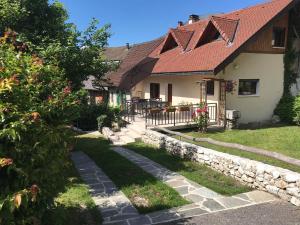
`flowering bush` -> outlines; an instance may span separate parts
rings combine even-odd
[[[53,199],[63,185],[64,178],[63,172],[67,165],[68,148],[70,140],[69,130],[65,128],[78,114],[81,92],[74,93],[70,88],[71,84],[66,80],[63,72],[56,65],[46,64],[36,55],[29,53],[27,46],[16,41],[16,35],[12,32],[7,32],[4,37],[0,39],[0,224],[6,225],[21,224],[39,224],[45,210],[53,203]]]
[[[208,119],[209,121],[208,110],[207,105],[204,103],[200,103],[199,106],[200,107],[195,110],[197,111],[193,113],[193,119],[195,123],[196,123],[198,128],[200,132],[205,132],[207,131]]]
[[[227,93],[229,93],[234,94],[232,93],[236,91],[237,82],[232,80],[228,80],[227,82],[226,80],[226,86],[225,88]]]

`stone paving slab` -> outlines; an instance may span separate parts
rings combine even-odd
[[[93,199],[95,203],[99,208],[104,221],[103,224],[112,225],[148,225],[157,224],[174,221],[225,210],[232,208],[237,208],[272,201],[278,198],[264,192],[255,191],[238,195],[231,197],[225,197],[189,180],[182,176],[169,170],[145,157],[139,155],[123,148],[114,148],[114,150],[156,177],[175,189],[184,197],[194,203],[180,207],[155,212],[143,215],[139,214],[130,201],[114,184],[105,174],[88,156],[81,152],[72,153],[72,158],[77,169],[80,175],[89,187]]]
[[[72,159],[81,177],[89,187],[92,198],[101,211],[101,214],[104,221],[104,224],[108,222],[113,222],[116,224],[127,224],[126,220],[130,218],[138,217],[139,213],[138,212],[127,197],[120,191],[119,192],[117,188],[114,184],[98,166],[85,154],[81,152],[73,152],[72,155]]]
[[[130,150],[126,149],[122,147],[114,147],[113,150],[134,163],[155,177],[161,180],[171,187],[175,189],[180,195],[193,202],[197,203],[202,201],[207,198],[213,198],[222,197],[221,195],[213,191],[185,178],[177,173],[171,171],[159,164],[153,161]],[[194,198],[190,198],[192,194]]]

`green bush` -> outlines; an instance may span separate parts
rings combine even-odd
[[[80,117],[75,123],[75,125],[79,128],[83,130],[100,130],[104,127],[112,127],[112,123],[117,122],[115,123],[119,123],[121,119],[120,118],[120,109],[117,107],[110,107],[105,104],[95,105],[90,105],[86,104],[88,105],[83,105],[81,110]]]
[[[41,219],[46,210],[53,205],[55,197],[65,184],[64,172],[68,164],[67,158],[71,145],[70,132],[67,128],[79,113],[79,99],[82,98],[81,94],[71,89],[70,84],[65,78],[64,72],[55,65],[45,63],[42,59],[27,52],[27,48],[16,46],[15,37],[10,33],[6,33],[4,37],[0,39],[0,225],[19,225],[40,224]]]
[[[290,95],[285,95],[287,96],[283,96],[277,106],[274,112],[274,114],[279,116],[282,122],[293,124],[291,123],[297,123],[295,124],[300,125],[300,96],[294,97]]]
[[[286,95],[282,97],[277,106],[274,112],[274,114],[279,116],[282,122],[289,123],[291,123],[290,124],[294,122],[294,119],[296,115],[294,106],[295,104],[295,97],[294,97],[290,95]]]
[[[75,126],[83,130],[89,131],[92,130],[97,130],[97,118],[101,115],[102,115],[106,114],[107,108],[107,106],[103,104],[99,105],[92,105],[84,104],[86,105],[82,105],[82,106],[79,119],[75,122]]]
[[[294,121],[295,123],[300,126],[300,96],[298,96],[295,98],[294,109],[295,114]]]

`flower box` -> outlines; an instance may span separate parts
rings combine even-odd
[[[188,106],[180,106],[179,109],[179,111],[183,112],[190,111],[190,107]]]
[[[163,110],[159,108],[152,108],[151,110],[150,108],[150,113],[153,114],[159,113]]]
[[[168,107],[170,108],[166,108],[165,111],[169,113],[172,112],[176,112],[176,108],[174,107]]]

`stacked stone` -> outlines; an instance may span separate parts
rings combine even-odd
[[[255,161],[205,148],[195,145],[177,140],[168,136],[155,131],[147,130],[141,139],[146,143],[151,144],[159,148],[164,148],[171,154],[179,156],[183,158],[205,164],[214,169],[224,174],[232,177],[239,181],[244,183],[253,188],[266,191],[275,195],[297,206],[300,206],[300,174],[292,171]]]

